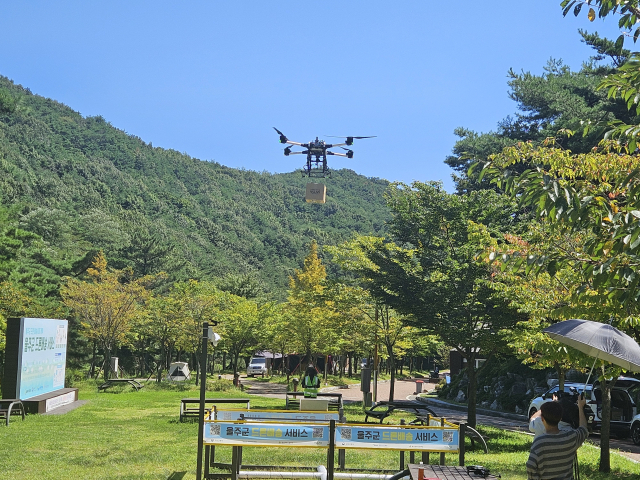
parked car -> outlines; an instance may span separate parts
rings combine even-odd
[[[268,371],[267,362],[265,357],[252,357],[247,368],[247,376],[252,377],[255,375],[262,375],[263,378]]]
[[[549,389],[549,390],[542,395],[535,398],[530,402],[528,413],[529,418],[538,411],[543,403],[553,400],[553,394],[559,392],[559,385],[557,384]],[[569,382],[564,382],[564,392],[570,393],[575,391],[578,393],[582,393],[585,387],[585,383]],[[591,391],[593,386],[591,384],[587,384],[586,389],[586,397],[591,398]]]
[[[635,444],[640,444],[640,414],[638,416],[637,405],[640,400],[640,380],[629,377],[619,377],[611,390],[611,434],[621,438],[631,437]],[[594,430],[599,430],[601,426],[602,402],[602,395],[599,382],[596,382],[593,387],[592,400],[588,403],[592,408],[595,414],[594,425]]]

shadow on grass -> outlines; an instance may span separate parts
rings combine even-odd
[[[185,471],[181,472],[173,472],[168,478],[167,476],[167,480],[182,480],[183,478],[187,472]]]
[[[478,426],[477,429],[485,439],[490,453],[515,453],[529,450],[532,442],[532,437],[501,430],[496,428],[484,426]]]

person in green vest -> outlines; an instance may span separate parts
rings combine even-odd
[[[317,398],[318,390],[320,386],[320,381],[315,368],[311,363],[306,370],[305,375],[303,379],[302,386],[304,393],[304,398]]]

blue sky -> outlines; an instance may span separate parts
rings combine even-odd
[[[273,172],[289,172],[302,167],[302,156],[284,157],[274,126],[283,131],[290,139],[305,142],[322,135],[378,136],[354,143],[354,159],[330,158],[330,168],[350,168],[363,175],[402,182],[440,180],[452,192],[451,170],[443,162],[456,140],[453,131],[459,125],[480,132],[493,130],[501,119],[515,112],[515,103],[508,98],[507,72],[510,68],[540,73],[550,57],[560,59],[576,70],[592,51],[579,40],[578,27],[617,37],[616,18],[589,23],[585,15],[562,17],[560,0],[410,1],[190,1],[34,1],[5,3],[0,14],[0,74],[42,96],[55,99],[86,116],[102,115],[110,124],[157,146],[174,149],[203,160],[213,160],[230,167]]]

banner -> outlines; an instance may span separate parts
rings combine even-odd
[[[433,451],[437,452],[448,451],[459,451],[459,432],[457,428],[427,427],[393,427],[357,425],[336,425],[336,433],[335,444],[336,448],[392,449],[397,450],[422,451]]]
[[[330,435],[329,426],[318,424],[287,424],[267,423],[229,422],[213,421],[215,422],[205,422],[203,437],[204,444],[217,444],[243,446],[285,446],[308,447],[328,447]]]

